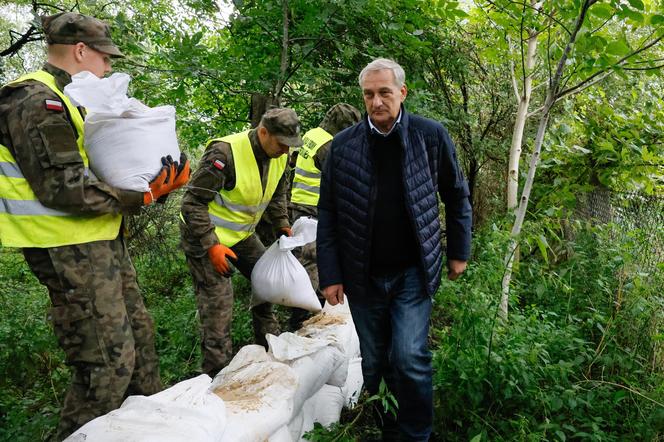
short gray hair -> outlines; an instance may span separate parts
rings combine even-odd
[[[359,84],[362,88],[362,82],[367,73],[371,71],[376,71],[381,70],[388,69],[392,70],[395,79],[395,83],[397,87],[401,87],[405,85],[405,71],[399,64],[394,61],[390,59],[383,58],[379,58],[372,61],[360,72],[359,77]]]

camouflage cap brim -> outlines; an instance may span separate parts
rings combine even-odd
[[[289,146],[290,147],[301,147],[303,144],[303,139],[298,135],[291,136],[279,135],[275,135],[278,140],[285,145]]]
[[[98,51],[109,55],[115,58],[124,58],[125,56],[119,49],[118,47],[113,44],[94,44],[89,46]]]

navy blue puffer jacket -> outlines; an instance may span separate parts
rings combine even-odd
[[[376,179],[372,158],[373,153],[370,144],[370,130],[366,115],[362,122],[335,135],[323,172],[318,207],[317,255],[320,288],[340,283],[344,284],[345,293],[350,297],[363,296],[368,286]],[[403,107],[401,120],[394,129],[398,132],[403,151],[402,162],[406,205],[418,243],[420,262],[425,278],[428,295],[434,294],[440,283],[442,264],[441,231],[439,217],[438,193],[445,205],[447,236],[447,259],[465,260],[469,259],[472,218],[467,184],[457,164],[455,147],[445,128],[438,122],[407,113]]]

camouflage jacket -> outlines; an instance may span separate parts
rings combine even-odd
[[[112,213],[134,213],[143,205],[143,193],[118,189],[85,174],[85,168],[76,143],[76,131],[65,107],[59,110],[46,109],[45,100],[62,101],[55,93],[42,83],[31,80],[0,89],[0,143],[9,149],[36,196],[44,206],[78,215]],[[43,69],[55,77],[57,86],[62,90],[71,82],[71,76],[66,72],[46,62]]]
[[[205,254],[206,250],[219,242],[208,214],[208,205],[215,197],[220,190],[232,190],[235,186],[236,173],[230,144],[223,142],[215,142],[208,146],[199,163],[199,167],[193,174],[182,201],[182,214],[185,224],[181,225],[182,245],[186,253],[193,256],[201,256]],[[269,218],[275,230],[289,226],[287,210],[286,210],[289,170],[288,165],[280,180],[265,213]],[[259,167],[262,189],[266,188],[269,163],[270,159],[263,150],[260,144],[256,130],[250,130],[249,137],[253,152]],[[220,161],[224,166],[221,170],[215,166],[215,161]]]

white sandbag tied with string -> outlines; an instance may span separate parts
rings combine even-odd
[[[64,92],[75,105],[85,107],[84,144],[89,159],[90,169],[100,180],[117,188],[142,192],[148,191],[150,182],[158,173],[161,168],[161,158],[170,155],[174,161],[179,161],[180,154],[175,127],[175,107],[167,105],[151,108],[134,98],[128,98],[127,93],[130,80],[129,74],[115,73],[106,78],[99,78],[90,72],[84,71],[72,76],[72,82],[64,88]]]
[[[292,249],[309,243],[315,240],[317,223],[315,219],[303,217],[296,220],[292,227],[293,237],[282,236],[269,247],[255,265],[251,275],[251,280],[253,296],[252,304],[256,305],[266,302],[305,309],[316,313],[322,309],[320,303],[305,269],[292,253]]]

